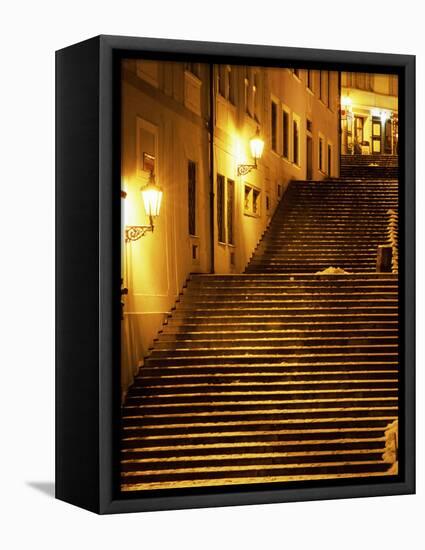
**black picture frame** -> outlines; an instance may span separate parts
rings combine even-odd
[[[100,514],[325,499],[410,494],[415,492],[415,128],[415,56],[356,52],[112,36],[98,36],[56,52],[56,498]],[[399,74],[400,136],[400,187],[403,191],[400,198],[400,323],[401,365],[400,398],[401,472],[396,481],[325,484],[292,488],[253,487],[242,491],[236,487],[217,490],[204,489],[184,493],[138,495],[124,498],[117,491],[117,438],[120,400],[116,387],[119,361],[119,341],[116,336],[120,315],[119,233],[120,215],[120,176],[118,131],[119,125],[119,91],[118,62],[122,56],[136,56],[158,59],[180,60],[190,58],[196,61],[237,63],[248,59],[250,64],[321,67],[357,71],[390,72]]]

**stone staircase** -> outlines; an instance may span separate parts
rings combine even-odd
[[[341,177],[352,177],[373,179],[375,178],[382,179],[393,179],[398,178],[398,155],[387,155],[383,154],[375,155],[368,155],[355,154],[351,155],[342,155],[341,160],[340,173]]]
[[[373,273],[377,246],[385,237],[385,210],[396,205],[397,193],[394,183],[341,180],[316,183],[293,182],[244,274],[234,275],[192,275],[130,391],[123,409],[121,463],[122,491],[345,478],[359,478],[389,475],[390,464],[384,462],[385,428],[398,417],[398,279],[394,273]],[[315,274],[330,264],[348,270],[350,274]]]
[[[292,181],[277,210],[265,235],[259,244],[245,271],[249,273],[312,273],[332,266],[351,272],[376,272],[377,246],[388,242],[388,209],[396,210],[398,206],[398,184],[396,180],[385,180],[360,181],[345,179],[336,179],[319,182],[303,181]]]

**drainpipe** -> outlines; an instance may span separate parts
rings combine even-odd
[[[210,254],[211,261],[210,266],[210,273],[215,273],[215,246],[214,223],[214,138],[215,116],[214,72],[214,64],[211,63],[209,67],[210,71],[209,78],[209,89],[210,94],[209,101],[209,141],[209,164],[210,186]]]

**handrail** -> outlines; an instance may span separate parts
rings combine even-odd
[[[388,209],[387,213],[389,217],[388,224],[388,241],[392,248],[392,273],[398,273],[399,258],[398,239],[398,211],[393,209]]]

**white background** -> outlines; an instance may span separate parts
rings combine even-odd
[[[341,550],[366,549],[424,548],[424,495],[423,348],[418,351],[418,496],[393,497],[166,512],[99,517],[51,498],[54,472],[54,212],[54,50],[100,33],[292,46],[417,54],[418,80],[417,191],[418,215],[418,312],[422,309],[424,294],[421,281],[425,271],[420,247],[424,238],[424,174],[422,161],[424,150],[424,20],[421,1],[401,0],[280,1],[202,0],[103,1],[95,0],[19,1],[2,3],[0,18],[0,166],[1,310],[0,415],[1,422],[0,545],[6,549],[36,548],[51,549],[100,548],[193,549],[269,549],[280,548]],[[418,343],[425,336],[418,323]]]

